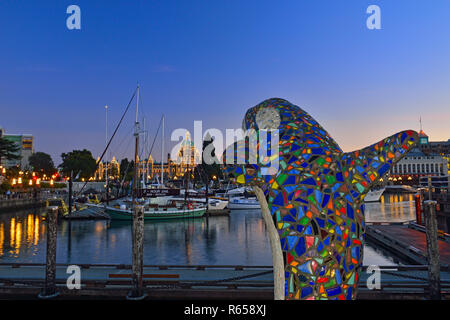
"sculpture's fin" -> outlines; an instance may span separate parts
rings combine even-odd
[[[343,154],[340,161],[343,177],[351,187],[354,198],[358,198],[356,191],[361,199],[375,185],[380,183],[380,179],[417,144],[419,138],[417,132],[410,130],[400,132],[382,140],[370,146],[360,150]]]

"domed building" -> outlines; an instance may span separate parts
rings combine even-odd
[[[175,159],[171,159],[170,152],[167,156],[167,162],[164,162],[162,168],[164,176],[164,180],[169,179],[177,179],[183,177],[187,170],[191,170],[201,163],[201,153],[196,149],[192,140],[191,139],[189,132],[187,132],[182,142],[180,143],[176,152],[177,158]],[[151,170],[150,169],[149,179],[156,179],[157,176],[160,180],[161,172],[161,163],[152,163]]]

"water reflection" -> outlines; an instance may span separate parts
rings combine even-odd
[[[408,221],[415,220],[414,194],[386,194],[381,197],[380,202],[370,203],[365,204],[366,208],[365,213],[367,223],[368,222],[403,222]]]
[[[41,221],[40,213],[19,213],[17,214],[1,214],[0,219],[0,258],[3,262],[5,256],[6,257],[18,258],[30,254],[34,254],[36,247],[45,233],[45,227]]]
[[[144,257],[144,264],[171,264],[175,265],[198,264],[221,265],[272,265],[272,258],[266,228],[259,211],[234,211],[228,216],[173,221],[145,222]],[[128,222],[110,221],[60,221],[58,226],[57,261],[61,263],[120,263],[127,264],[131,262],[132,223]],[[39,212],[19,212],[11,214],[0,214],[0,262],[45,263],[45,221],[42,220]],[[371,203],[366,205],[366,213],[367,221],[406,221],[414,218],[413,195],[383,195],[381,203]],[[388,254],[366,244],[364,252],[364,264],[392,265],[399,262]]]

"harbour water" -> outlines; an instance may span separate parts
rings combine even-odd
[[[243,211],[231,211],[230,216],[191,219],[175,221],[145,222],[144,264],[155,265],[272,265],[271,252],[266,230],[259,210]],[[71,264],[104,264],[131,264],[131,222],[105,221],[61,221],[58,227],[57,262]],[[0,262],[45,263],[45,254],[46,250],[45,235],[46,225],[39,212],[27,211],[0,214]],[[412,195],[384,195],[381,202],[366,204],[366,222],[397,222],[413,220],[415,215]],[[385,266],[403,263],[388,253],[374,247],[367,243],[364,250],[364,264]]]

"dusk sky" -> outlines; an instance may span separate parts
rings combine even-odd
[[[140,118],[145,114],[152,139],[162,113],[166,116],[166,150],[171,150],[170,133],[178,127],[192,130],[194,120],[203,120],[203,128],[239,128],[246,110],[268,98],[275,97],[284,98],[306,110],[323,126],[345,151],[362,148],[396,132],[406,129],[419,130],[419,116],[431,141],[450,140],[450,0],[406,0],[386,1],[370,0],[322,1],[318,0],[268,1],[261,0],[157,1],[102,1],[84,0],[32,1],[0,0],[0,125],[9,133],[34,134],[35,150],[50,153],[56,165],[61,162],[60,153],[85,148],[91,150],[95,158],[100,155],[105,145],[105,105],[109,106],[109,133],[113,130],[139,81],[141,87]],[[134,109],[130,111],[110,151],[116,158],[131,157],[133,148],[131,135]],[[74,4],[81,8],[81,30],[70,30],[66,27],[67,7]],[[366,25],[368,5],[377,4],[381,10],[381,30],[369,30]],[[160,142],[158,138],[153,155],[156,160],[160,159]]]

